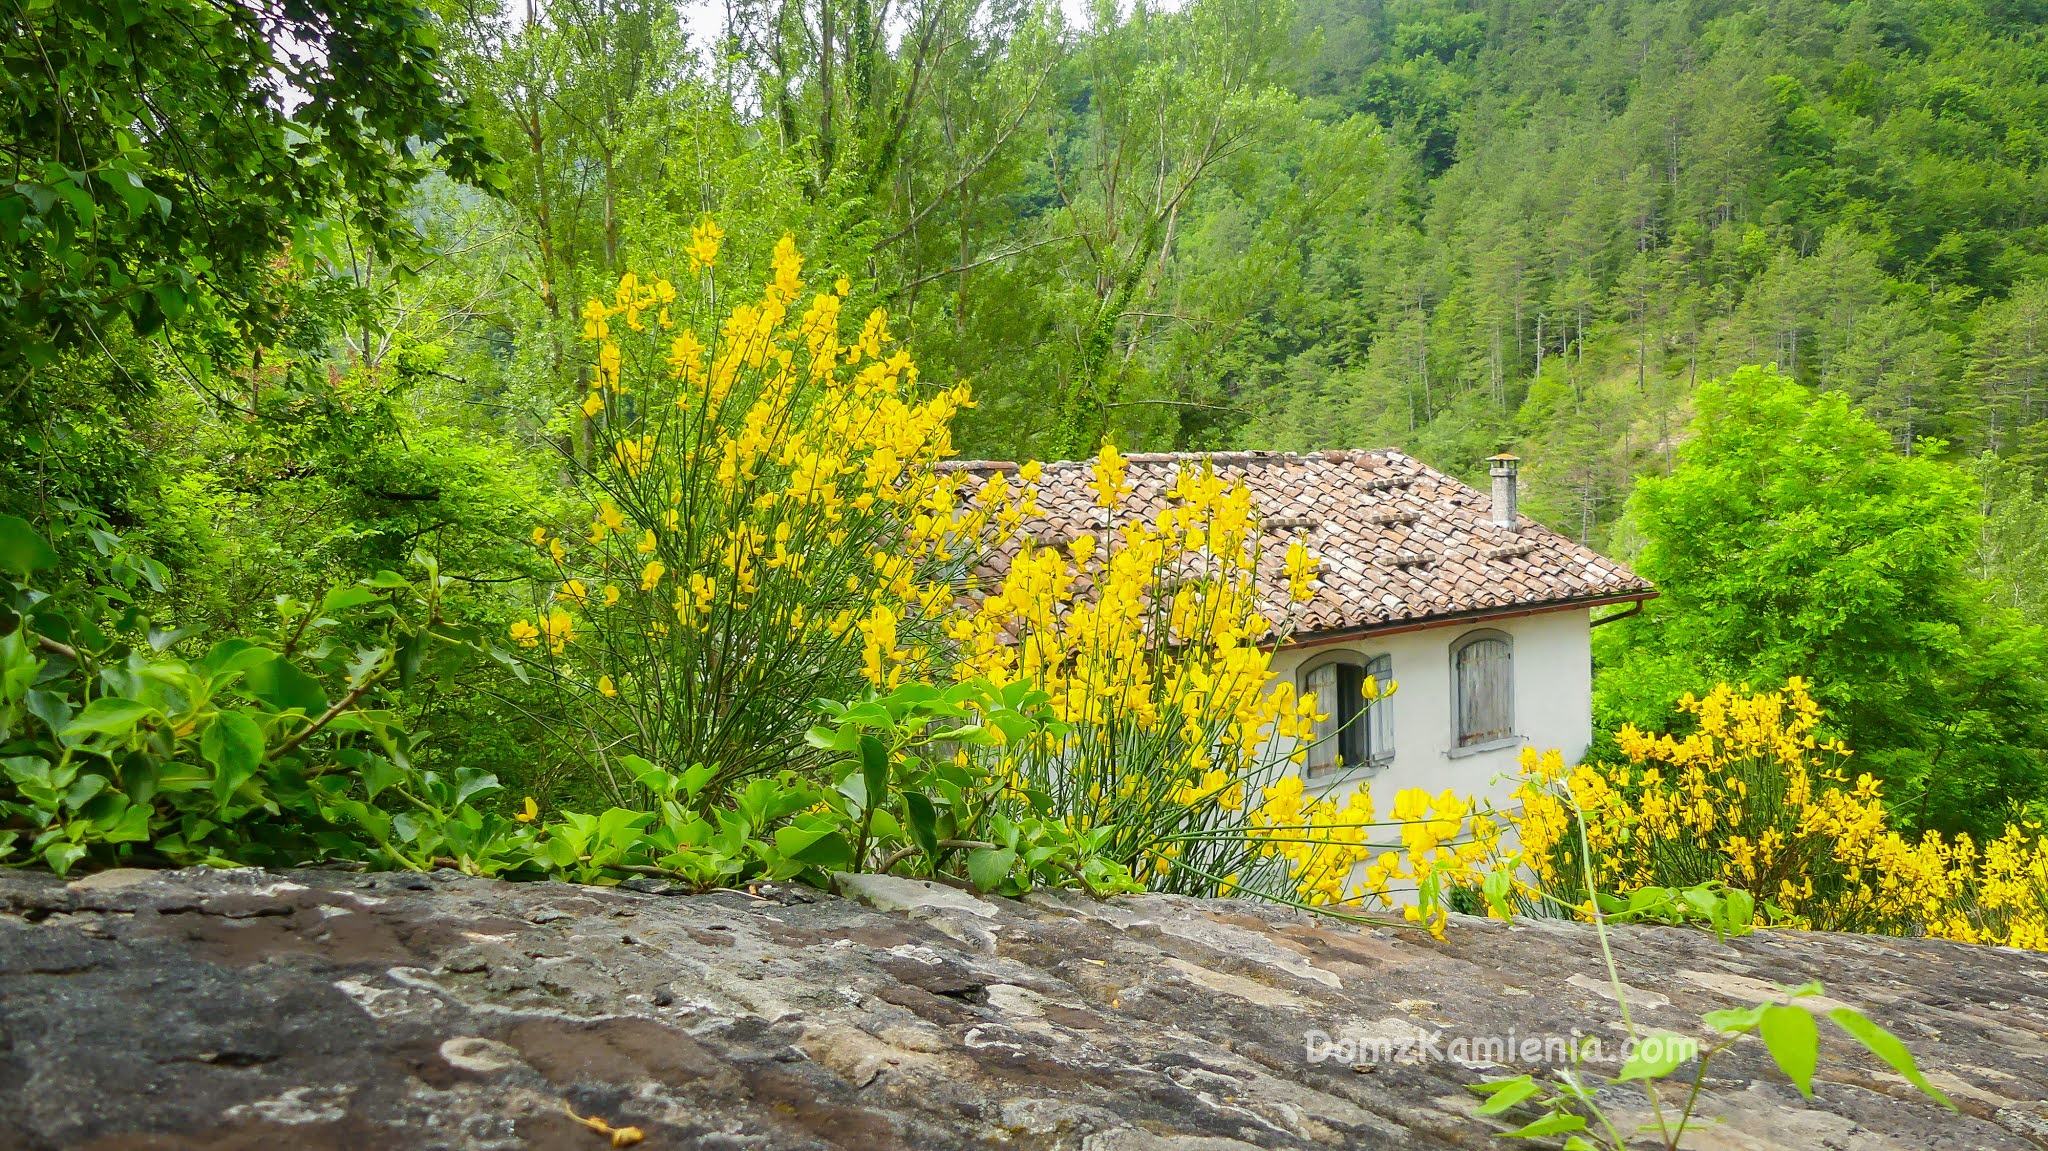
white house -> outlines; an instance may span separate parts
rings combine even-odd
[[[1316,744],[1303,771],[1312,789],[1336,797],[1367,782],[1383,812],[1397,791],[1412,787],[1506,798],[1496,779],[1513,773],[1522,747],[1560,748],[1571,762],[1584,753],[1591,739],[1591,628],[1628,606],[1656,595],[1651,585],[1621,565],[1517,513],[1515,457],[1493,457],[1490,497],[1395,450],[1358,450],[1309,453],[1131,454],[1128,476],[1132,489],[1118,515],[1156,515],[1179,470],[1206,460],[1225,479],[1242,479],[1252,492],[1269,538],[1260,579],[1276,613],[1287,598],[1281,555],[1285,541],[1303,533],[1322,564],[1318,584],[1287,642],[1274,655],[1273,670],[1335,705],[1326,727],[1337,734]],[[1088,462],[1047,465],[1037,487],[1043,519],[1026,526],[1042,542],[1103,530]],[[1365,675],[1399,684],[1396,693],[1357,715]],[[984,473],[1011,471],[1013,464],[974,461],[950,466]]]

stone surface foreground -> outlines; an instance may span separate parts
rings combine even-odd
[[[562,1106],[644,1130],[644,1148],[1069,1148],[1081,1151],[1221,1151],[1251,1147],[1499,1147],[1466,1085],[1509,1071],[1450,1062],[1309,1062],[1306,1032],[1438,1039],[1568,1035],[1574,1027],[1614,1038],[1618,1020],[1590,930],[1572,924],[1456,922],[1444,943],[1396,926],[1365,928],[1259,905],[1160,898],[993,900],[901,880],[857,880],[848,900],[800,890],[687,896],[428,875],[114,871],[67,884],[46,875],[0,874],[0,1149],[601,1149],[610,1141],[571,1122]],[[1649,1027],[1696,1030],[1700,1011],[1750,1004],[1776,984],[1824,978],[1830,998],[1859,1005],[1905,1040],[1966,1113],[1940,1111],[1845,1038],[1827,1037],[1816,1101],[1803,1102],[1752,1039],[1714,1062],[1701,1111],[1722,1121],[1687,1144],[1703,1148],[2018,1148],[2048,1145],[2048,957],[1947,943],[1772,932],[1723,944],[1700,932],[1625,927],[1615,937],[1635,1016]],[[1618,1090],[1614,1106],[1628,1113],[1641,1096]]]

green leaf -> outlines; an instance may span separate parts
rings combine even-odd
[[[1698,1043],[1689,1037],[1670,1032],[1655,1032],[1640,1039],[1615,1081],[1620,1082],[1642,1079],[1662,1078],[1698,1053]]]
[[[1766,1003],[1762,1014],[1760,1033],[1776,1064],[1792,1081],[1804,1097],[1812,1098],[1812,1078],[1817,1066],[1818,1054],[1818,1031],[1812,1015],[1802,1008]]]
[[[1728,934],[1743,935],[1751,932],[1755,919],[1755,899],[1748,891],[1738,888],[1729,891],[1723,907],[1724,920]]]
[[[888,749],[877,736],[863,735],[859,742],[865,806],[877,807],[886,802],[890,775]]]
[[[101,832],[101,837],[106,843],[147,842],[151,839],[151,819],[152,811],[149,805],[140,803],[127,804],[116,819]]]
[[[29,712],[42,721],[53,734],[63,732],[69,724],[73,713],[68,698],[57,693],[37,690],[30,690],[25,693],[24,703]]]
[[[1680,894],[1685,904],[1703,918],[1713,919],[1723,903],[1722,898],[1714,891],[1704,886],[1696,886],[1683,890]]]
[[[903,795],[903,804],[907,822],[907,834],[912,843],[925,854],[928,862],[935,861],[938,855],[937,812],[930,798],[921,791],[906,790]]]
[[[997,891],[1008,876],[1017,859],[1017,853],[1010,848],[976,849],[970,853],[967,860],[967,868],[970,880],[977,889],[986,892]]]
[[[1747,1033],[1760,1025],[1764,1009],[1771,1004],[1760,1004],[1749,1008],[1717,1010],[1705,1013],[1701,1016],[1703,1022],[1719,1031],[1732,1034]]]
[[[850,725],[845,725],[835,728],[817,725],[807,731],[805,738],[807,744],[820,749],[847,752],[854,750],[859,738],[857,729]]]
[[[66,790],[62,800],[63,807],[68,811],[77,812],[107,787],[108,781],[105,777],[95,774],[80,775]]]
[[[323,616],[331,616],[368,603],[374,602],[379,598],[376,592],[367,587],[350,585],[331,588],[324,595],[317,613]]]
[[[1919,1070],[1910,1053],[1896,1037],[1852,1008],[1837,1008],[1829,1012],[1829,1018],[1924,1093],[1954,1112],[1960,1110],[1945,1094],[1931,1084]]]
[[[397,649],[397,665],[399,673],[399,686],[403,689],[411,689],[417,682],[418,674],[425,663],[432,646],[432,635],[428,632],[423,631],[404,636],[400,639]]]
[[[872,814],[869,832],[878,841],[887,841],[905,838],[901,825],[888,808],[875,808]]]
[[[309,716],[317,715],[327,709],[328,703],[319,681],[284,658],[273,658],[245,669],[240,686],[248,694],[277,711],[297,710]]]
[[[1482,891],[1491,909],[1498,915],[1505,918],[1511,915],[1512,907],[1508,901],[1508,896],[1511,890],[1512,876],[1506,868],[1496,868],[1486,875],[1482,884]]]
[[[114,697],[101,697],[88,705],[81,714],[67,725],[62,733],[65,737],[95,734],[126,735],[143,719],[156,713],[154,707],[137,700]]]
[[[60,841],[44,849],[44,859],[52,871],[59,876],[65,875],[72,866],[86,855],[88,850],[85,846],[73,843]]]
[[[1514,1130],[1500,1133],[1503,1138],[1537,1138],[1586,1129],[1585,1120],[1580,1116],[1559,1112],[1555,1112],[1544,1116],[1525,1126]]]
[[[785,857],[825,869],[842,869],[852,862],[853,847],[845,835],[829,826],[803,827],[792,825],[778,829],[774,836],[776,851]]]
[[[163,652],[184,638],[198,633],[199,629],[195,627],[162,628],[152,625],[147,631],[147,641],[152,651]]]
[[[277,658],[277,653],[267,648],[259,647],[242,638],[228,638],[214,645],[198,663],[198,668],[216,679],[241,673],[254,666]]]
[[[1477,1110],[1477,1114],[1487,1116],[1499,1114],[1539,1094],[1542,1089],[1530,1076],[1525,1076],[1500,1084]]]
[[[472,799],[501,789],[501,785],[496,775],[476,768],[464,767],[456,771],[456,794],[455,801],[459,805]]]
[[[201,754],[218,771],[216,789],[223,797],[259,768],[265,750],[266,740],[261,726],[246,713],[239,711],[223,711],[204,730],[201,737]],[[230,778],[232,782],[222,784],[217,781]]]
[[[1629,897],[1627,907],[1629,911],[1640,911],[1664,905],[1670,901],[1670,893],[1667,889],[1659,887],[1644,887],[1633,892]]]
[[[15,575],[26,576],[37,570],[53,567],[59,562],[59,556],[40,533],[25,520],[9,515],[0,515],[0,570]]]
[[[693,799],[711,780],[717,774],[717,770],[713,765],[697,764],[684,770],[680,776],[681,791],[684,796]]]
[[[378,794],[403,780],[407,773],[385,757],[373,755],[367,757],[357,772],[362,781],[368,798],[375,799]]]

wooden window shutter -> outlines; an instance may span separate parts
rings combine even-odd
[[[1465,640],[1457,649],[1454,657],[1456,725],[1457,745],[1463,747],[1505,739],[1513,735],[1511,645],[1505,637],[1488,635]]]

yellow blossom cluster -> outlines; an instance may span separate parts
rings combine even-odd
[[[1310,792],[1299,775],[1289,774],[1267,787],[1247,820],[1251,835],[1263,854],[1285,860],[1292,898],[1316,906],[1358,903],[1371,896],[1385,896],[1389,872],[1375,861],[1369,864],[1378,870],[1355,880],[1357,868],[1377,860],[1383,847],[1370,839],[1376,827],[1376,811],[1368,788],[1360,786],[1341,804],[1328,797]]]
[[[1625,764],[1567,766],[1559,754],[1525,751],[1516,830],[1525,861],[1545,888],[1576,904],[1585,898],[1577,825],[1581,816],[1600,889],[1622,895],[1645,886],[1684,887],[1715,880],[1749,891],[1770,905],[1779,921],[1830,929],[1918,935],[2048,949],[2048,841],[2017,826],[1981,849],[1968,835],[1907,837],[1893,827],[1878,780],[1866,773],[1848,777],[1849,750],[1820,735],[1824,717],[1805,683],[1794,677],[1777,693],[1723,685],[1703,697],[1686,696],[1678,706],[1695,719],[1695,730],[1682,737],[1644,733],[1629,725],[1616,737]]]
[[[938,552],[1008,546],[1014,550],[996,586],[974,588],[946,623],[948,675],[1005,684],[1027,678],[1049,695],[1059,732],[1015,759],[1023,778],[1077,829],[1114,828],[1110,852],[1132,862],[1156,887],[1194,891],[1230,885],[1226,859],[1204,835],[1242,836],[1247,795],[1259,795],[1296,742],[1314,724],[1315,705],[1270,671],[1271,647],[1286,636],[1294,602],[1262,605],[1256,581],[1261,550],[1258,518],[1249,488],[1195,459],[1175,465],[1160,508],[1131,502],[1130,462],[1107,443],[1084,474],[1047,480],[1043,464],[989,473],[958,492],[959,508],[935,504],[931,521],[920,520],[912,539]],[[1091,492],[1101,528],[1050,538],[1022,532],[1046,484],[1076,480]],[[1313,556],[1298,544],[1286,562],[1304,590],[1317,571]]]
[[[1294,898],[1312,906],[1400,907],[1405,917],[1440,934],[1447,918],[1442,891],[1449,887],[1477,887],[1500,858],[1505,826],[1478,803],[1449,789],[1435,795],[1419,787],[1397,791],[1388,821],[1379,823],[1368,788],[1360,786],[1340,804],[1330,797],[1311,794],[1299,776],[1288,776],[1269,786],[1249,818],[1249,831],[1264,853],[1287,860]]]
[[[1046,546],[1025,539],[1000,586],[948,629],[962,654],[955,674],[1005,683],[1023,676],[1050,693],[1064,723],[1100,727],[1127,721],[1140,729],[1179,732],[1179,779],[1197,780],[1216,767],[1241,775],[1269,731],[1291,737],[1306,727],[1309,705],[1271,675],[1269,642],[1280,623],[1262,614],[1256,591],[1257,523],[1249,490],[1240,482],[1226,482],[1204,463],[1183,466],[1166,494],[1168,506],[1154,516],[1126,515],[1121,524]],[[1002,477],[991,477],[975,502],[998,520],[1035,507],[1037,469],[1027,469],[1012,492]],[[1126,461],[1112,445],[1105,445],[1093,468],[1097,506],[1117,510],[1128,493]]]
[[[1156,514],[1127,510],[1129,462],[1111,445],[1104,445],[1088,481],[1105,527],[1054,542],[1022,538],[1001,583],[948,623],[956,676],[1005,683],[1026,677],[1047,693],[1066,732],[1050,755],[1045,780],[1084,827],[1111,820],[1159,832],[1238,807],[1273,735],[1291,738],[1310,727],[1314,706],[1270,673],[1270,644],[1287,623],[1267,616],[1257,595],[1258,523],[1249,490],[1198,461],[1180,465]],[[1000,536],[1033,511],[1044,472],[1035,466],[987,478],[969,502],[983,517],[984,533]]]
[[[851,329],[842,325],[845,279],[826,291],[806,292],[803,259],[790,235],[774,248],[770,278],[758,294],[716,313],[712,274],[723,233],[708,218],[693,231],[682,253],[704,286],[680,291],[668,278],[625,274],[609,299],[590,299],[581,313],[592,364],[588,394],[564,412],[590,450],[577,454],[588,521],[536,529],[533,542],[559,575],[543,612],[511,626],[513,643],[561,657],[554,672],[588,693],[605,734],[665,762],[716,762],[735,778],[786,753],[805,725],[789,721],[790,702],[855,695],[862,680],[886,686],[929,652],[937,613],[950,607],[959,563],[946,546],[984,527],[962,492],[967,477],[941,474],[931,465],[951,454],[950,421],[971,400],[966,385],[926,388],[878,309]]]

